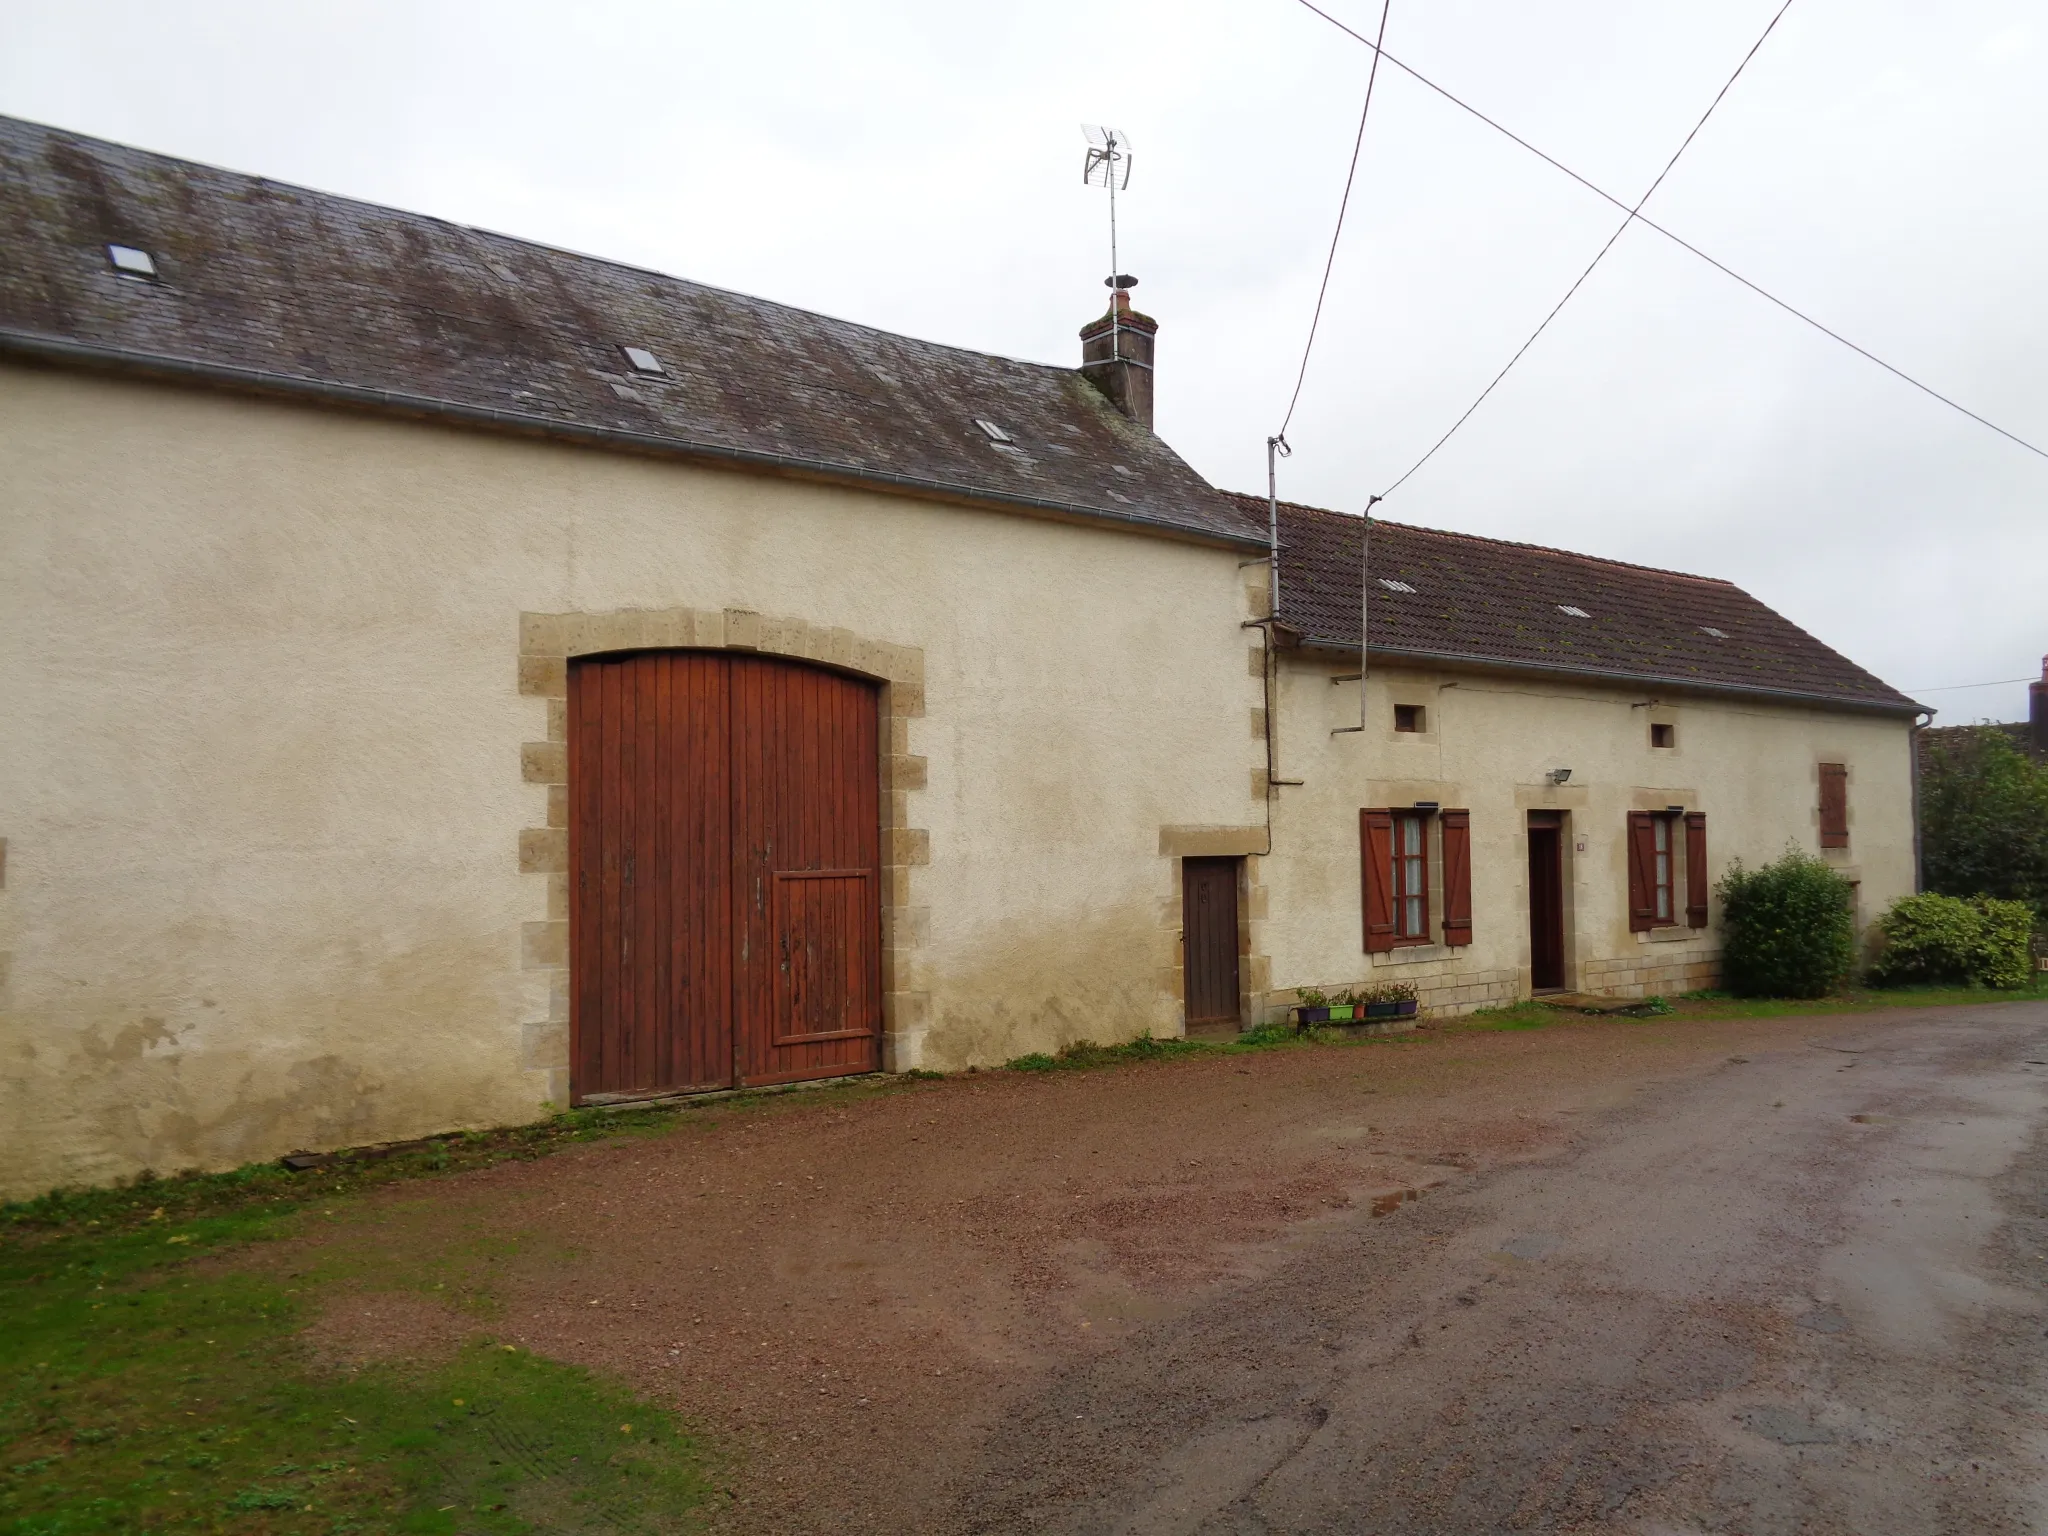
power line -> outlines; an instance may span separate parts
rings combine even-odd
[[[1542,321],[1455,422],[1415,463],[1381,494],[1383,498],[1392,494],[1436,454],[1478,409],[1530,349],[1636,219],[1644,205],[1665,180],[1793,2],[1785,0],[1782,5],[1663,168],[1593,258]]]
[[[1993,680],[1989,682],[1931,687],[1916,687],[1904,690],[1910,694],[1945,691],[1960,691],[1975,688],[2033,682],[2038,680],[2029,676],[2011,679]]]
[[[1333,234],[1296,383],[1278,435],[1283,440],[1301,392],[1310,356],[1316,336],[1340,238],[1362,146],[1363,137],[1370,110],[1391,2],[1384,0],[1377,41],[1372,45],[1373,55],[1356,137]]]
[[[1519,145],[1587,189],[1787,313],[1932,398],[2038,456],[2048,459],[2048,451],[1987,419],[1917,379],[1790,304],[1650,218],[1635,211],[1618,198],[1372,42],[1308,0],[1299,0],[1300,4],[1353,39],[1374,50],[1381,59]]]

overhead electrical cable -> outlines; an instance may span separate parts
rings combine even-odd
[[[1308,0],[1297,0],[1305,8],[1376,53],[1384,61],[1533,154],[1590,191],[1805,324],[1870,361],[1916,389],[2032,453],[2048,459],[2048,450],[2010,431],[1910,375],[1776,295],[1626,203],[1418,71]]]
[[[1434,456],[1479,408],[1527,352],[1577,292],[1639,215],[1642,208],[1665,180],[1793,2],[1783,3],[1657,176],[1583,270],[1540,323],[1448,430],[1413,464],[1380,495],[1390,496]]]
[[[1279,434],[1283,440],[1301,393],[1311,352],[1313,348],[1358,165],[1367,119],[1370,112],[1391,1],[1383,0],[1383,8],[1364,95],[1364,101],[1340,205],[1296,382]]]
[[[2034,682],[2036,678],[2020,677],[1979,683],[1952,685],[1944,685],[1936,687],[1917,687],[1904,690],[1910,694],[1945,691],[1959,691],[1975,688]]]

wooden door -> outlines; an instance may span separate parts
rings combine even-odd
[[[1239,859],[1232,857],[1184,858],[1183,863],[1184,1018],[1188,1026],[1240,1020],[1238,902]]]
[[[569,789],[572,1100],[598,1103],[876,1069],[880,1044],[878,720],[873,686],[792,663],[711,653],[652,652],[578,660],[570,670]]]
[[[579,661],[572,670],[568,704],[572,1088],[577,1103],[732,1085],[730,1010],[729,791],[730,755],[726,669],[720,656],[698,653],[648,653]]]
[[[874,687],[854,679],[768,658],[732,657],[734,1010],[739,1075],[746,1083],[769,1084],[880,1069],[880,895],[878,709]]]
[[[1528,830],[1529,911],[1533,991],[1558,991],[1565,986],[1561,828],[1557,823],[1539,824],[1533,818]]]

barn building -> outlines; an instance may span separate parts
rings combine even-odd
[[[1713,975],[1715,871],[1799,842],[1843,863],[1871,911],[1911,887],[1910,726],[1917,707],[1727,584],[1413,528],[1285,508],[1278,613],[1271,610],[1265,506],[1211,487],[1151,431],[1154,325],[1120,295],[1063,368],[943,347],[633,268],[26,123],[0,128],[0,1194],[521,1120],[561,1107],[917,1067],[958,1070],[1072,1042],[1231,1025],[1286,1007],[1300,989],[1413,978],[1430,1008],[1454,1011],[1550,987],[1668,991]],[[1360,593],[1374,636],[1360,702]]]

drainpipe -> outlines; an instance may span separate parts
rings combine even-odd
[[[1915,895],[1925,891],[1921,804],[1920,738],[1922,730],[1934,719],[1935,711],[1924,709],[1909,727],[1910,772],[1912,824],[1912,841]]]
[[[1269,493],[1269,523],[1268,538],[1269,560],[1269,620],[1278,621],[1280,586],[1277,499],[1277,457],[1291,457],[1291,449],[1282,434],[1267,438]]]

